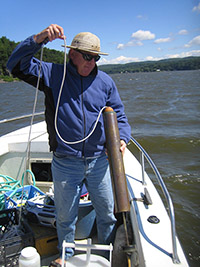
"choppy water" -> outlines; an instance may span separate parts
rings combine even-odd
[[[200,166],[199,162],[200,146],[200,71],[180,71],[178,72],[167,72],[120,74],[114,74],[112,77],[116,83],[125,106],[125,110],[132,128],[132,135],[136,140],[140,142],[156,164],[166,184],[174,203],[176,219],[176,226],[179,237],[189,262],[190,266],[200,266],[200,199],[199,195],[200,189]],[[16,82],[14,83],[0,84],[0,120],[26,114],[31,113],[34,99],[34,91],[32,87],[22,82]],[[30,118],[10,123],[0,124],[0,136],[30,123]],[[37,107],[37,111],[43,111],[43,93],[39,93],[39,98]],[[37,120],[43,119],[38,117]]]

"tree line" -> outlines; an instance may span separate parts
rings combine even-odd
[[[153,61],[135,62],[124,64],[117,64],[99,65],[99,69],[104,71],[109,74],[119,73],[136,72],[144,72],[163,71],[186,70],[193,70],[200,69],[200,57],[185,57],[187,58],[168,59],[157,61]],[[12,75],[8,71],[6,67],[7,62],[9,57],[14,49],[18,43],[11,41],[4,36],[0,38],[0,79],[7,81],[12,81],[13,79]],[[51,49],[44,47],[43,60],[48,62],[52,62],[62,64],[64,57],[64,52],[59,51]],[[39,60],[40,56],[40,51],[35,55]]]
[[[19,42],[17,43],[13,41],[10,41],[9,39],[4,36],[0,38],[0,79],[4,80],[5,81],[13,81],[13,77],[12,76],[8,71],[6,67],[7,61],[15,47],[19,44]],[[64,52],[59,51],[52,49],[51,49],[44,47],[43,58],[44,61],[57,63],[59,64],[63,64]],[[40,50],[39,52],[35,54],[35,57],[39,59],[40,57]]]
[[[124,64],[119,64],[103,65],[99,67],[102,71],[104,71],[109,74],[120,73],[125,73],[144,72],[165,71],[170,71],[191,70],[195,70],[200,69],[200,57],[186,57],[184,58],[168,59],[157,61],[152,61],[136,62]]]

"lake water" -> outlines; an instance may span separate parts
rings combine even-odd
[[[174,203],[176,219],[176,227],[178,235],[189,262],[190,266],[200,266],[200,199],[199,195],[200,189],[200,163],[199,159],[200,149],[200,70],[195,71],[164,72],[144,73],[133,73],[115,74],[111,75],[117,86],[125,107],[125,111],[132,129],[132,135],[145,149],[154,161],[164,180]],[[34,99],[35,90],[30,86],[22,82],[16,82],[12,83],[0,83],[0,120],[31,113]],[[0,124],[0,135],[30,124],[30,118],[8,123]],[[44,99],[43,95],[40,91],[37,106],[37,111],[43,111],[44,107],[43,103]],[[35,121],[43,120],[43,116],[39,116]]]

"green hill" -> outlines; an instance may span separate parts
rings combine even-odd
[[[0,38],[0,79],[2,79],[6,81],[12,81],[13,79],[6,68],[7,61],[15,47],[16,47],[18,43],[16,43],[13,41],[11,41],[4,36]],[[43,60],[45,61],[57,63],[63,64],[64,52],[58,51],[53,49],[49,49],[45,47],[44,46]],[[40,50],[35,56],[39,59],[40,57]]]
[[[185,58],[168,59],[157,61],[152,61],[136,62],[124,64],[120,64],[104,65],[99,66],[99,69],[109,74],[118,73],[125,73],[130,72],[128,73],[137,72],[144,72],[165,71],[171,71],[178,70],[176,71],[183,70],[193,70],[200,69],[200,57],[187,57]]]

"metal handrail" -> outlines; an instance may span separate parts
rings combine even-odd
[[[169,214],[171,226],[172,244],[172,258],[174,263],[176,264],[180,263],[180,261],[177,252],[176,236],[175,221],[174,209],[173,205],[172,200],[167,189],[163,180],[157,168],[154,163],[150,157],[141,145],[132,137],[131,138],[131,139],[135,145],[139,150],[142,154],[142,156],[141,158],[145,157],[152,169],[157,179],[165,197],[168,205],[169,210]],[[141,163],[142,165],[142,170],[144,170],[144,161],[143,159]],[[144,178],[143,179],[143,183],[145,183]]]
[[[13,121],[22,119],[27,118],[33,116],[33,114],[27,114],[23,115],[7,119],[0,120],[0,124],[3,123],[12,122]],[[34,116],[43,115],[44,115],[44,111],[40,112],[38,112],[34,113]]]

